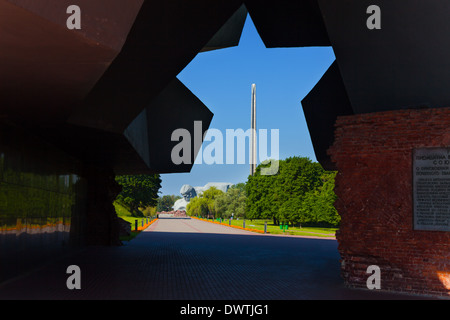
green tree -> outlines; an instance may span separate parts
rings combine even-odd
[[[116,200],[129,207],[130,211],[134,213],[138,213],[140,207],[156,206],[159,190],[161,187],[161,180],[159,174],[155,174],[151,175],[125,175],[117,176],[116,180],[122,187],[122,192],[118,195]]]
[[[181,199],[181,196],[169,195],[165,195],[163,196],[158,198],[157,201],[157,210],[158,212],[167,211],[172,211],[174,203],[179,199]]]
[[[336,198],[334,191],[335,180],[336,172],[325,172],[321,177],[323,184],[318,188],[307,193],[305,196],[300,209],[301,216],[306,217],[306,221],[310,224],[317,225],[325,225],[338,226],[340,221],[340,217],[334,205]]]
[[[324,171],[320,164],[311,161],[310,159],[302,157],[292,157],[280,162],[279,172],[273,184],[273,203],[276,207],[274,214],[276,220],[279,221],[289,222],[293,224],[301,221],[305,221],[305,217],[300,217],[300,208],[306,194],[319,187],[322,183],[321,177]]]
[[[289,222],[292,224],[304,223],[306,218],[306,217],[300,215],[302,203],[297,200],[299,199],[295,198],[291,198],[293,199],[289,199],[283,203],[281,205],[276,215],[279,222]]]
[[[212,216],[216,217],[215,199],[223,194],[223,192],[214,187],[212,187],[207,190],[203,192],[203,193],[192,199],[190,201],[186,208],[188,215],[195,216],[207,217]]]
[[[227,192],[220,195],[215,199],[215,206],[217,217],[225,218],[229,218],[233,213],[235,217],[245,218],[246,201],[245,186],[244,182],[233,186],[229,188]]]
[[[208,200],[204,198],[200,197],[196,197],[191,199],[186,208],[186,211],[189,216],[207,217],[207,216],[209,212],[208,204]]]
[[[274,218],[274,213],[278,210],[276,206],[273,202],[273,198],[274,196],[272,187],[277,178],[277,175],[261,175],[261,167],[265,165],[261,165],[257,166],[255,174],[248,177],[248,180],[245,186],[245,192],[247,197],[246,202],[246,218],[251,219],[270,219]]]
[[[223,192],[215,187],[211,187],[203,192],[200,196],[202,198],[206,199],[207,203],[208,211],[208,215],[212,215],[214,217],[218,216],[217,215],[217,214],[215,206],[215,202],[216,198],[222,196]]]
[[[247,218],[254,219],[273,219],[275,225],[280,222],[301,223],[308,222],[312,215],[312,210],[304,210],[302,206],[305,204],[305,196],[309,200],[313,200],[312,196],[324,183],[323,177],[325,172],[319,163],[313,162],[309,159],[304,157],[291,157],[284,160],[279,160],[279,169],[277,173],[273,175],[261,175],[261,164],[257,167],[255,175],[249,177],[246,185],[247,201]],[[328,197],[323,196],[324,206],[326,200],[333,204],[333,200],[328,196],[332,195],[329,191],[330,186],[334,186],[334,180],[330,179],[327,187]]]
[[[204,191],[200,196],[201,197],[212,200],[215,200],[215,198],[223,194],[223,192],[215,187],[210,187],[210,188]]]

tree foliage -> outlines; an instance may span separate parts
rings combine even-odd
[[[202,197],[197,196],[191,199],[186,208],[187,214],[191,216],[206,217],[208,216],[209,212],[208,200]]]
[[[171,211],[173,210],[173,206],[178,199],[181,199],[181,196],[169,195],[165,195],[163,196],[158,198],[157,201],[157,211],[159,212],[166,211]]]
[[[218,217],[225,219],[230,218],[233,214],[233,217],[237,217],[241,218],[245,217],[246,198],[245,191],[245,183],[241,183],[233,186],[225,193],[223,193],[215,199],[215,206],[216,212]]]
[[[192,216],[209,217],[216,217],[217,211],[216,213],[215,202],[216,198],[220,197],[224,193],[213,186],[195,198],[191,199],[186,208],[187,214]]]
[[[161,187],[161,180],[159,174],[155,174],[151,175],[127,175],[117,176],[116,180],[122,187],[122,192],[118,195],[116,200],[123,204],[128,206],[132,212],[138,211],[140,207],[156,206],[159,190]]]
[[[261,175],[261,164],[257,167],[255,175],[249,177],[246,186],[247,199],[246,206],[246,217],[250,219],[273,219],[274,223],[287,222],[294,224],[321,224],[338,225],[339,217],[334,207],[335,194],[333,190],[335,173],[325,171],[320,164],[303,157],[292,157],[279,161],[279,172],[274,175]]]
[[[317,189],[311,191],[306,194],[300,208],[300,216],[307,217],[307,221],[317,225],[331,224],[332,225],[338,225],[340,221],[340,217],[334,206],[334,204],[336,197],[334,190],[336,172],[325,172],[321,177],[323,184]]]
[[[265,165],[261,164],[257,167],[256,172],[253,176],[249,176],[247,183],[241,183],[233,186],[225,193],[213,188],[206,191],[201,195],[191,200],[187,207],[188,214],[204,217],[214,217],[227,219],[232,215],[237,218],[256,219],[272,219],[274,224],[285,223],[307,225],[337,226],[341,220],[334,206],[336,198],[334,188],[336,172],[325,171],[320,164],[303,157],[293,157],[278,161],[278,172],[273,175],[262,175],[261,170]]]

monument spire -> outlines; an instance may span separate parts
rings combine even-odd
[[[250,166],[250,174],[253,175],[255,174],[257,162],[256,157],[256,84],[252,84],[251,97],[251,138],[250,145],[251,149]]]

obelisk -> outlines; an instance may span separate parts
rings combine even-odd
[[[252,83],[251,98],[251,138],[250,145],[251,149],[250,164],[250,174],[253,175],[255,174],[257,161],[256,158],[256,85]]]

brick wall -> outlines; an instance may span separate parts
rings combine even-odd
[[[412,159],[413,148],[422,147],[450,147],[450,107],[442,109],[421,109],[384,112],[341,117],[336,120],[335,142],[328,151],[339,172],[336,178],[337,209],[341,216],[341,226],[337,236],[342,262],[342,275],[347,285],[366,288],[366,281],[369,276],[366,272],[368,265],[378,265],[381,270],[381,289],[384,290],[450,297],[450,232],[413,230]]]

